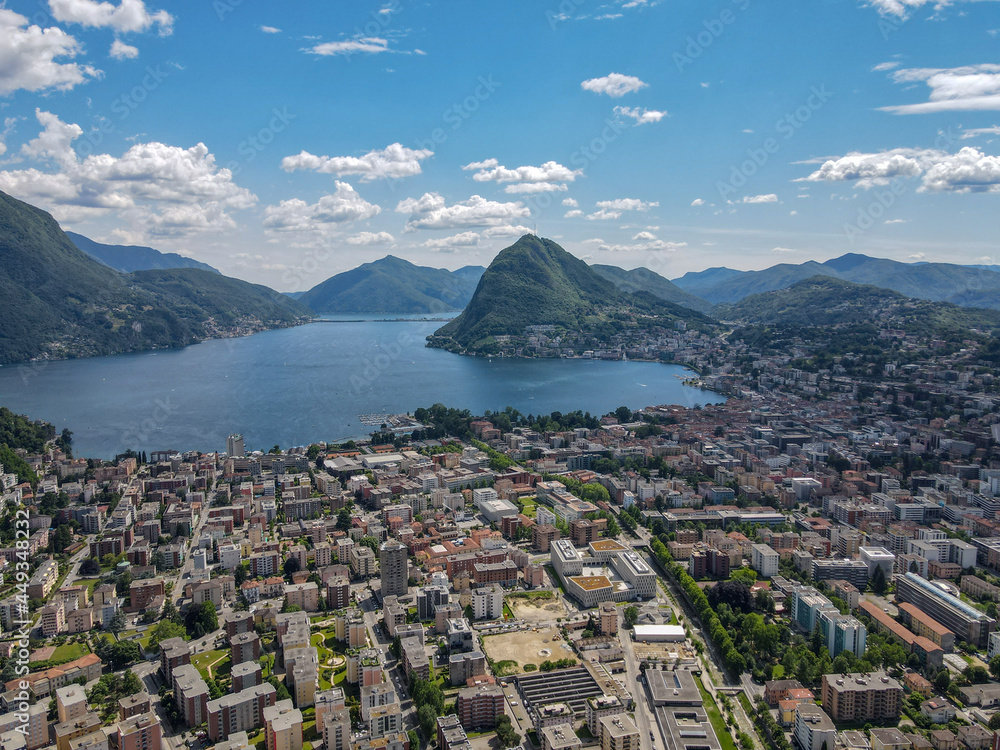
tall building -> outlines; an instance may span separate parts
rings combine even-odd
[[[266,750],[302,750],[303,742],[302,737],[303,721],[301,711],[293,707],[291,699],[286,699],[264,709],[263,714],[266,725],[265,735],[266,745]]]
[[[379,557],[381,581],[381,593],[383,598],[387,596],[405,596],[408,591],[408,550],[406,546],[395,540],[389,540],[382,543],[379,549]]]
[[[135,715],[127,719],[118,722],[118,744],[119,750],[157,750],[161,747],[162,731],[160,723],[156,715],[150,712]]]
[[[230,458],[241,458],[245,457],[244,442],[242,434],[230,434],[227,439],[227,453]]]
[[[903,694],[902,686],[884,672],[873,673],[829,674],[823,676],[821,688],[822,706],[831,719],[838,722],[862,722],[871,720],[898,719],[900,714]]]
[[[751,551],[751,565],[759,574],[763,578],[769,578],[777,575],[779,570],[779,554],[767,544],[752,544]]]
[[[897,578],[896,598],[898,602],[913,604],[918,609],[950,630],[960,639],[968,642],[981,649],[987,648],[990,633],[996,630],[997,621],[949,593],[935,582],[930,582],[911,572]]]

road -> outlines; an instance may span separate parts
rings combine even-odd
[[[635,712],[636,724],[641,734],[641,747],[650,747],[654,750],[666,749],[648,697],[648,691],[644,689],[645,683],[644,678],[640,679],[641,675],[638,662],[635,656],[633,640],[627,631],[619,630],[619,636],[623,646],[623,652],[626,664],[627,684],[634,685],[633,697],[635,702]]]

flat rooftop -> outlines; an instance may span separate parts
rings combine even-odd
[[[591,576],[577,576],[569,578],[583,589],[588,591],[611,587],[612,583],[608,577],[603,575],[595,575]]]
[[[626,546],[614,540],[608,539],[602,539],[591,542],[590,545],[595,551],[624,551],[628,549]]]

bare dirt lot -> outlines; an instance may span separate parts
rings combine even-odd
[[[529,624],[553,622],[562,617],[566,617],[567,611],[561,598],[545,599],[531,599],[515,597],[508,597],[507,602],[515,618],[520,619]]]
[[[483,637],[483,647],[487,655],[496,663],[504,661],[512,661],[518,665],[518,670],[504,670],[505,675],[523,672],[523,664],[532,663],[537,665],[546,660],[553,661],[566,658],[575,658],[574,653],[561,637],[556,627],[540,628],[537,633],[533,629]]]

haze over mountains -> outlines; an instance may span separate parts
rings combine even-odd
[[[139,271],[181,268],[197,268],[218,273],[220,272],[211,266],[191,258],[174,253],[163,253],[152,248],[144,246],[112,245],[97,242],[75,232],[67,231],[66,234],[80,250],[108,266],[124,273]]]
[[[750,295],[787,288],[795,283],[817,275],[828,276],[861,284],[870,284],[920,299],[952,302],[959,305],[1000,309],[1000,275],[988,267],[959,265],[943,263],[904,263],[852,253],[822,263],[810,261],[800,264],[779,264],[763,270],[746,272],[725,268],[714,268],[699,272],[688,273],[673,281],[676,286],[713,304],[736,302]]]

